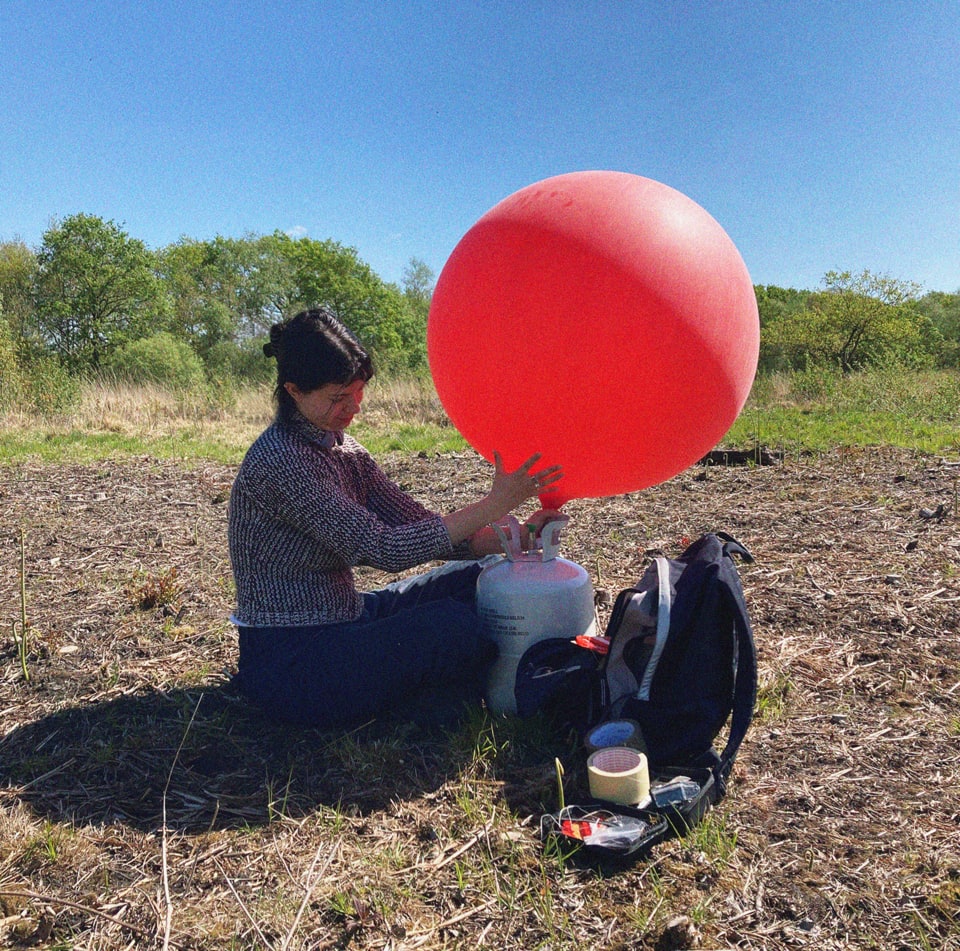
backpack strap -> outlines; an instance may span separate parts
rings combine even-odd
[[[728,533],[723,531],[717,531],[716,535],[723,543],[722,550],[724,555],[729,555],[738,554],[746,564],[753,563],[755,559],[746,547],[734,537]]]
[[[671,617],[672,595],[669,562],[664,556],[657,556],[656,561],[658,580],[658,597],[655,642],[636,696],[638,700],[649,701],[654,676],[669,635]]]
[[[726,566],[729,585],[723,588],[734,619],[734,629],[737,642],[737,667],[730,732],[716,771],[718,799],[725,794],[727,781],[740,745],[745,737],[752,719],[756,700],[757,666],[755,645],[750,621],[746,609],[738,574],[731,561]],[[742,553],[745,561],[754,560],[749,552],[733,538],[721,535],[727,542],[724,546],[724,557]]]

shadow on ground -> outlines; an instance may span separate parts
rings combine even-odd
[[[442,785],[459,767],[451,728],[423,727],[411,722],[370,724],[350,732],[331,733],[270,723],[227,685],[213,687],[140,693],[64,709],[13,730],[0,744],[0,783],[38,814],[53,821],[92,824],[121,822],[144,832],[166,827],[191,832],[262,825],[279,817],[300,817],[324,805],[362,816],[395,801],[418,797]]]

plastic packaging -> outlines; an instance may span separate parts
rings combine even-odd
[[[687,776],[678,776],[668,782],[654,785],[650,789],[650,794],[653,804],[657,809],[672,805],[678,805],[695,800],[700,794],[702,787]]]
[[[584,846],[626,854],[635,851],[650,835],[653,827],[643,819],[621,815],[605,810],[589,810],[573,804],[551,814],[544,815],[541,820],[541,838],[546,840],[551,834],[580,843]]]

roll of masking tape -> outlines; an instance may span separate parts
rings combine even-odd
[[[594,798],[624,805],[636,805],[648,798],[650,786],[647,760],[645,754],[628,747],[606,747],[596,751],[589,756],[587,763],[590,793]]]
[[[646,754],[646,746],[639,725],[636,721],[628,719],[606,721],[594,727],[585,735],[584,744],[589,755],[599,749],[616,746],[633,748]]]

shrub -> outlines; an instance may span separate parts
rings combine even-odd
[[[209,350],[206,358],[207,368],[211,377],[218,380],[227,379],[254,382],[272,382],[276,373],[276,363],[264,356],[262,348],[266,338],[252,338],[237,344],[231,341],[221,341],[213,345]]]
[[[57,358],[49,356],[33,358],[23,366],[24,382],[21,404],[44,416],[48,416],[65,413],[78,405],[81,397],[84,382],[81,377],[70,373],[66,366]]]
[[[186,342],[178,339],[168,332],[161,332],[151,336],[131,341],[112,353],[107,362],[106,369],[125,381],[138,384],[153,383],[184,389],[189,389],[198,385],[204,380],[204,370],[202,361]]]
[[[38,412],[44,416],[64,412],[76,405],[80,398],[81,381],[72,377],[60,361],[52,356],[30,351],[18,353],[10,332],[8,321],[0,309],[0,411],[17,410]]]
[[[0,411],[16,406],[22,395],[25,383],[24,377],[11,338],[6,320],[0,309]]]

